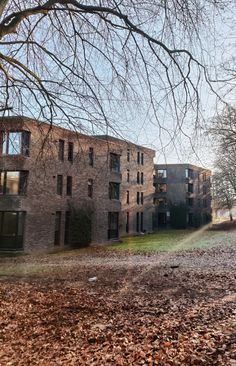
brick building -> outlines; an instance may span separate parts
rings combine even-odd
[[[207,223],[211,220],[211,171],[191,164],[156,164],[155,169],[154,181],[155,189],[154,201],[155,209],[154,220],[153,224],[154,228],[173,226],[174,224],[171,219],[171,211],[175,212],[175,207],[179,206],[183,208],[178,212],[185,212],[184,222],[182,224],[183,227],[190,226],[198,226]]]
[[[87,136],[76,132],[23,117],[5,117],[0,119],[0,131],[1,135],[0,148],[0,250],[23,250],[27,252],[34,251],[51,250],[55,247],[62,247],[69,244],[68,231],[71,207],[79,208],[83,207],[90,210],[92,219],[92,241],[100,243],[126,235],[152,230],[153,200],[154,187],[152,183],[154,167],[153,159],[155,154],[153,150],[114,138],[107,136]]]

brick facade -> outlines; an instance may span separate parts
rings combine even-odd
[[[26,252],[50,250],[54,249],[56,219],[60,213],[61,217],[60,228],[60,247],[64,246],[65,223],[66,213],[72,206],[76,208],[87,207],[92,210],[92,241],[98,243],[106,242],[109,236],[108,229],[109,212],[119,213],[118,235],[133,234],[142,231],[152,232],[153,195],[154,190],[153,183],[154,159],[155,151],[127,142],[106,136],[87,136],[62,128],[53,126],[26,118],[20,117],[5,117],[0,120],[0,131],[28,131],[30,135],[29,154],[24,151],[19,154],[3,154],[3,140],[0,158],[0,172],[15,171],[28,172],[27,189],[26,194],[0,194],[0,214],[4,212],[23,212],[25,217],[23,236],[23,248]],[[110,199],[109,194],[109,183],[119,184],[120,195],[119,199]],[[111,171],[111,153],[121,161],[119,171]],[[59,151],[63,152],[62,145],[64,145],[63,161],[60,160]],[[92,196],[89,197],[89,185],[92,185]],[[0,220],[12,220],[13,216],[3,219],[3,213]],[[73,190],[67,189],[67,179]],[[140,192],[140,200],[137,204],[137,192]],[[137,184],[137,175],[139,171],[140,179]],[[127,203],[127,190],[129,194],[129,203]],[[129,224],[127,227],[127,215],[129,215]],[[137,212],[139,221],[137,228]],[[126,180],[129,171],[129,181]],[[73,143],[73,155],[71,149]],[[2,175],[2,187],[4,179]],[[59,193],[62,187],[62,194]],[[141,182],[141,172],[143,177]]]

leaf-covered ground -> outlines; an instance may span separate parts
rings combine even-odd
[[[0,258],[0,366],[15,365],[19,366],[34,365],[89,365],[149,365],[172,366],[177,365],[236,366],[236,231],[225,237],[225,241],[212,248],[173,253],[151,253],[136,254],[98,249],[83,250],[75,255],[71,253],[36,257]],[[89,279],[96,276],[96,280],[90,282]]]

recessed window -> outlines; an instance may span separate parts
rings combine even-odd
[[[139,212],[137,212],[136,215],[136,230],[138,233],[140,228],[139,223],[140,219],[139,218]]]
[[[93,167],[94,165],[94,150],[91,146],[89,149],[89,165]]]
[[[14,211],[0,211],[0,249],[8,250],[13,249],[22,249],[23,247],[23,236],[24,230],[25,212],[19,211],[20,212]]]
[[[165,208],[167,205],[167,200],[164,196],[163,198],[154,198],[153,203],[161,208]]]
[[[159,193],[163,193],[167,192],[167,184],[163,183],[158,183],[157,186],[157,192]]]
[[[205,199],[203,199],[203,207],[206,208],[207,208],[207,200]]]
[[[145,193],[141,192],[141,197],[140,198],[142,206],[144,202],[144,194]]]
[[[203,194],[206,195],[207,194],[207,190],[206,186],[203,186]]]
[[[188,193],[193,193],[194,187],[192,183],[187,183],[186,185],[186,189]]]
[[[131,170],[127,169],[127,182],[130,182],[130,171]]]
[[[193,176],[194,174],[192,169],[187,169],[189,168],[185,169],[185,176],[186,178],[193,179]]]
[[[129,233],[129,212],[127,212],[126,215],[126,233]]]
[[[88,197],[92,198],[93,196],[93,179],[88,179]]]
[[[26,131],[18,131],[3,132],[2,130],[1,135],[0,148],[1,154],[6,155],[18,155],[23,154],[21,155],[29,156],[30,134],[30,132]]]
[[[137,184],[140,184],[140,172],[137,172]]]
[[[55,225],[54,240],[54,244],[55,246],[59,246],[60,244],[61,228],[61,211],[56,211],[55,218]]]
[[[63,139],[62,141],[60,138],[59,143],[58,158],[60,161],[64,161],[64,147],[65,143]]]
[[[4,171],[0,172],[0,195],[22,195],[26,194],[27,185],[28,173],[27,171]]]
[[[128,205],[130,201],[129,200],[129,192],[127,189],[126,194],[126,202]]]
[[[144,165],[144,153],[141,153],[141,165]]]
[[[141,172],[141,185],[145,184],[144,183],[144,174],[145,173]]]
[[[63,175],[57,175],[57,193],[58,195],[62,195],[63,191]]]
[[[67,191],[67,195],[70,196],[72,195],[72,176],[67,176],[67,188],[66,186]]]
[[[66,211],[65,214],[65,222],[64,239],[64,244],[67,245],[69,244],[70,240],[70,227],[71,213],[70,211]]]
[[[140,192],[137,192],[137,196],[136,201],[138,205],[140,202]]]
[[[130,162],[130,149],[127,149],[127,162]]]
[[[186,204],[191,207],[195,206],[194,205],[194,199],[192,198],[187,198],[186,200]]]
[[[68,161],[73,162],[73,158],[74,144],[71,142],[69,142],[68,145]]]
[[[140,164],[140,152],[137,152],[137,163]]]
[[[204,183],[205,182],[207,178],[206,172],[205,172],[202,174],[203,178]]]
[[[120,185],[119,183],[111,182],[109,184],[109,198],[112,199],[119,200],[120,190]]]
[[[167,178],[167,170],[165,169],[158,169],[157,172],[157,177],[160,178]]]
[[[119,172],[120,170],[120,157],[119,155],[114,153],[110,153],[110,167],[111,171],[115,172]]]

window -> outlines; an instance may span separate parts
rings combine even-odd
[[[136,231],[139,232],[139,212],[137,212],[136,215]]]
[[[117,239],[119,235],[119,229],[118,231],[119,221],[119,213],[117,212],[109,212],[108,215],[108,239]]]
[[[70,211],[66,211],[65,214],[65,223],[64,240],[64,244],[67,245],[69,244],[70,240],[70,221],[71,215]]]
[[[191,183],[187,183],[186,185],[186,189],[188,193],[193,193],[193,184]]]
[[[194,203],[194,199],[192,198],[187,198],[186,200],[186,204],[191,207],[193,207]]]
[[[55,217],[55,225],[54,240],[54,244],[55,246],[59,246],[60,244],[61,225],[61,211],[57,211]]]
[[[145,184],[144,183],[144,174],[145,173],[141,172],[141,185]]]
[[[137,152],[137,163],[140,164],[140,152]]]
[[[88,179],[88,197],[92,198],[93,196],[93,179]]]
[[[127,149],[127,162],[130,162],[130,149]]]
[[[67,195],[70,196],[72,195],[72,177],[71,176],[67,176]]]
[[[62,195],[63,191],[63,175],[57,175],[57,193],[58,195]]]
[[[154,198],[153,203],[161,208],[165,208],[167,205],[167,200],[164,196],[164,198]]]
[[[207,194],[207,190],[206,186],[203,186],[203,194],[206,195]]]
[[[188,178],[193,179],[193,170],[191,169],[185,169],[185,177]]]
[[[112,199],[119,200],[120,186],[120,184],[118,183],[110,182],[109,185],[109,198]]]
[[[126,215],[126,233],[129,233],[129,212],[127,212]]]
[[[198,199],[198,206],[200,209],[201,205],[201,199]]]
[[[0,172],[0,195],[25,195],[26,193],[27,186],[28,172],[26,171],[4,171]]]
[[[144,224],[143,226],[144,222],[144,215],[142,211],[140,215],[141,216],[140,219],[141,223],[140,224],[141,232],[144,232]]]
[[[23,247],[23,236],[24,230],[25,212],[19,211],[20,212],[14,211],[0,211],[0,249],[4,250],[17,249],[22,249]]]
[[[167,191],[167,184],[163,183],[158,183],[157,186],[157,192],[162,193],[168,192]]]
[[[130,171],[131,170],[127,169],[127,182],[130,182]]]
[[[205,171],[203,174],[203,181],[205,182],[207,180],[207,176]]]
[[[126,203],[129,204],[129,191],[127,189],[126,194]]]
[[[89,165],[93,167],[94,165],[94,150],[91,146],[89,149]]]
[[[140,184],[140,172],[137,172],[137,184]]]
[[[17,155],[21,154],[27,156],[29,156],[30,134],[30,132],[26,131],[12,131],[8,132],[1,132],[0,146],[1,146],[0,150],[2,154],[7,155]]]
[[[167,170],[165,169],[158,169],[157,172],[157,177],[160,178],[167,178]]]
[[[144,194],[145,193],[141,192],[141,202],[142,206],[144,202]]]
[[[203,207],[206,208],[207,208],[207,200],[205,199],[203,199]]]
[[[64,161],[64,140],[61,140],[60,138],[59,143],[58,158],[60,161]]]
[[[140,202],[140,192],[137,192],[137,198],[136,201],[138,205]]]
[[[119,172],[120,170],[120,159],[119,155],[112,153],[110,153],[110,165],[111,171],[115,172]]]
[[[141,165],[144,165],[144,153],[141,153]]]
[[[73,162],[73,158],[74,144],[71,142],[69,142],[68,145],[68,161]]]

